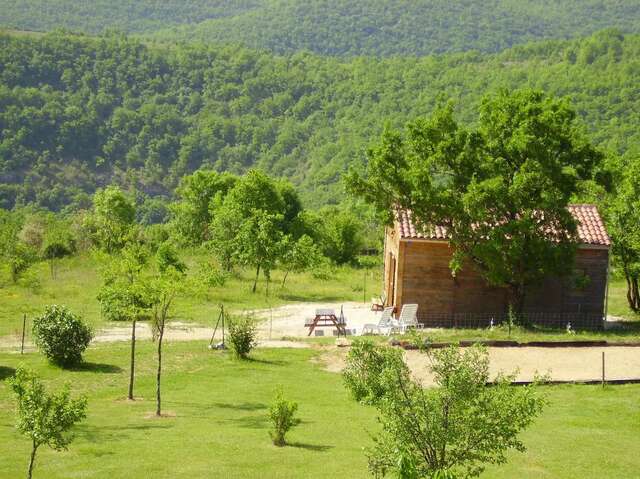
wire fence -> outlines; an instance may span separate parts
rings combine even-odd
[[[519,316],[519,324],[525,325],[529,327],[538,327],[552,329],[595,330],[602,330],[604,326],[604,319],[602,314],[590,313],[562,313],[540,312],[527,312]],[[509,314],[481,313],[418,313],[418,321],[426,328],[447,328],[478,329],[509,325]]]

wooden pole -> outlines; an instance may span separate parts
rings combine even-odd
[[[26,327],[26,314],[23,314],[23,326],[22,330],[21,349],[21,354],[25,353],[24,352],[25,331]]]
[[[606,352],[602,351],[602,387],[606,386],[605,385],[605,353]]]
[[[363,303],[366,304],[366,283],[367,271],[365,267],[364,271],[363,288]]]

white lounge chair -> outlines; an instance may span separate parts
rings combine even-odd
[[[404,304],[401,310],[400,315],[397,321],[392,321],[390,330],[388,334],[395,332],[406,333],[407,330],[411,328],[419,328],[420,326],[417,319],[418,304]]]
[[[392,307],[388,307],[383,310],[380,320],[377,324],[369,323],[364,325],[361,333],[362,335],[369,334],[373,334],[377,332],[377,334],[381,334],[390,330],[393,311],[395,309]]]

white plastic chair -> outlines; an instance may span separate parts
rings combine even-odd
[[[377,324],[369,323],[364,325],[362,329],[362,335],[369,334],[373,334],[377,331],[378,334],[382,334],[386,330],[390,329],[390,325],[394,308],[392,307],[388,307],[383,310],[380,320]]]
[[[413,328],[419,328],[420,326],[417,319],[418,304],[403,304],[398,320],[394,322],[392,322],[390,334],[392,332],[399,332],[404,334],[408,329]]]

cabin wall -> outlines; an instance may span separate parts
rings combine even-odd
[[[389,252],[396,257],[395,296],[387,302],[399,308],[404,304],[415,303],[419,305],[419,320],[434,326],[450,325],[454,326],[473,325],[473,320],[479,320],[478,327],[493,316],[504,316],[508,310],[508,297],[505,288],[490,287],[471,264],[465,265],[454,279],[449,266],[452,250],[445,241],[399,240],[396,232],[388,234],[385,252],[385,287],[388,287],[389,269]],[[590,278],[581,290],[576,284],[575,278],[550,278],[541,286],[528,291],[525,303],[525,312],[541,321],[560,326],[570,322],[577,327],[597,327],[604,313],[606,292],[608,263],[608,249],[579,248],[576,255],[576,270]]]
[[[447,241],[402,241],[405,245],[404,254],[404,273],[401,279],[402,285],[402,294],[397,304],[417,303],[419,307],[419,314],[424,318],[442,315],[482,314],[490,311],[503,312],[505,302],[505,294],[503,288],[490,288],[471,265],[467,265],[453,277],[450,266],[452,252]]]
[[[586,315],[590,318],[604,317],[605,312],[609,251],[605,248],[579,248],[576,253],[575,264],[575,272],[588,278],[587,282],[580,286],[576,280],[576,276],[570,276],[566,278],[549,278],[539,287],[531,289],[525,299],[525,311],[532,312],[545,312],[554,313],[561,312],[568,317]]]

